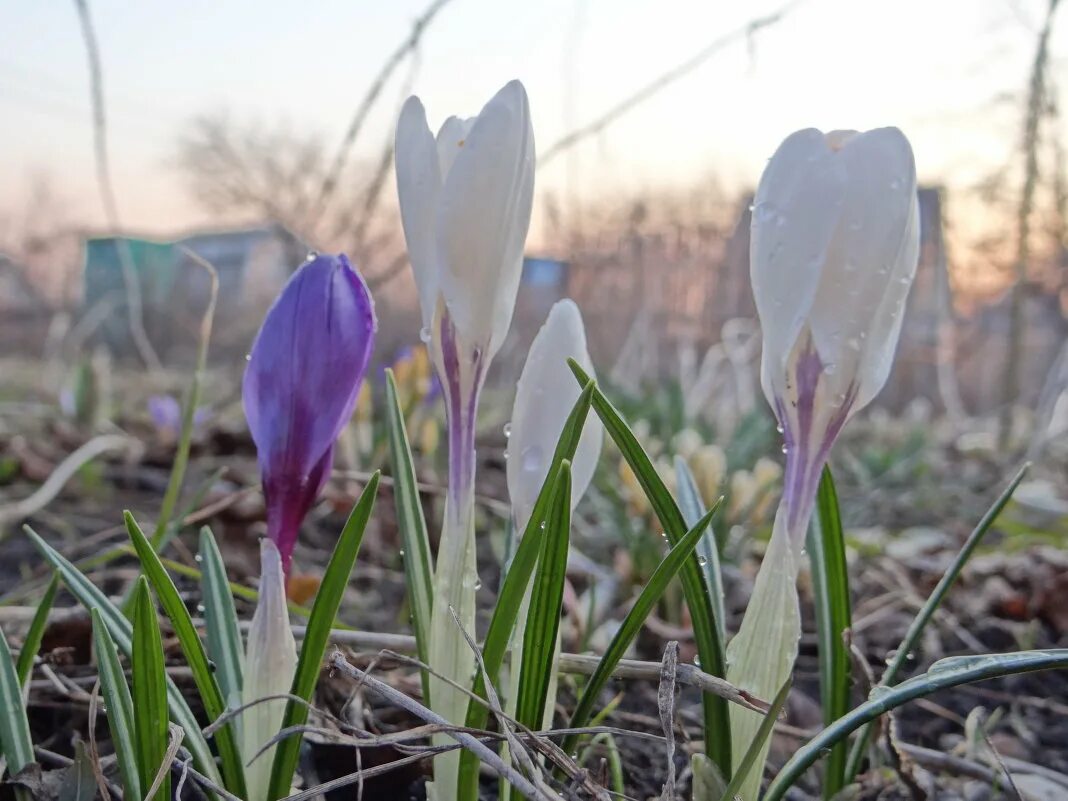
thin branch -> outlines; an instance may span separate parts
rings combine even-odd
[[[126,293],[130,332],[140,356],[149,368],[155,370],[161,367],[160,361],[147,336],[144,326],[141,289],[129,244],[122,236],[117,203],[111,178],[108,146],[102,70],[99,49],[88,5],[88,0],[74,0],[78,13],[89,64],[91,101],[92,107],[95,157],[98,186],[108,223],[115,238],[116,249],[120,261]]]
[[[690,58],[659,76],[591,122],[563,136],[538,157],[538,166],[542,167],[554,158],[581,141],[597,134],[629,112],[654,96],[665,88],[699,67],[715,54],[737,41],[749,39],[757,32],[778,22],[803,0],[793,0],[777,10],[765,16],[753,19],[736,29],[718,38]]]

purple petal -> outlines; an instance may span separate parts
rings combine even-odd
[[[375,326],[373,304],[366,285],[344,255],[317,257],[303,264],[291,278],[267,314],[252,349],[243,383],[243,403],[250,431],[257,448],[264,486],[268,499],[268,526],[287,565],[297,527],[330,471],[328,454],[342,429],[350,419],[372,352]]]
[[[148,411],[154,425],[160,432],[175,434],[181,431],[182,415],[181,404],[171,395],[153,395],[147,400]]]

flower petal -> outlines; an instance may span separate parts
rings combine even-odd
[[[520,82],[512,81],[487,103],[459,148],[442,190],[436,232],[441,268],[441,289],[461,340],[488,350],[487,359],[498,349],[510,325],[521,269],[524,243],[529,226],[533,196],[534,164],[533,134],[526,94]]]
[[[517,388],[510,426],[507,467],[508,487],[517,529],[523,531],[547,473],[565,422],[581,391],[567,363],[567,358],[574,358],[588,374],[593,375],[581,313],[577,305],[569,298],[554,303],[545,322],[532,342]],[[603,427],[594,415],[587,419],[572,464],[572,506],[577,505],[592,479],[600,453],[603,439]]]
[[[410,260],[418,289],[424,327],[430,328],[438,289],[438,270],[434,248],[434,223],[442,179],[438,156],[438,148],[428,126],[423,105],[417,97],[412,96],[405,102],[398,121],[395,140],[395,167],[400,213]]]
[[[825,257],[839,219],[846,182],[846,173],[822,133],[813,128],[792,133],[780,146],[765,169],[756,194],[751,225],[751,282],[763,333],[762,384],[773,407],[776,386],[781,384],[783,371],[808,315],[818,287]]]

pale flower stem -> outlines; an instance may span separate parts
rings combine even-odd
[[[464,686],[470,685],[474,668],[474,658],[450,612],[450,606],[466,631],[475,632],[475,601],[477,574],[473,513],[475,464],[474,425],[480,381],[468,392],[460,387],[460,375],[449,375],[446,402],[449,443],[449,484],[444,518],[435,567],[429,662],[437,673]],[[463,725],[469,700],[464,694],[433,674],[430,679],[431,707],[450,722]],[[448,752],[435,759],[435,792],[438,801],[448,801],[455,796],[460,752]],[[442,734],[440,742],[449,742],[450,738]]]
[[[788,453],[784,494],[777,511],[771,539],[757,575],[753,591],[739,630],[727,648],[727,680],[760,698],[773,698],[790,676],[796,659],[801,629],[799,602],[796,586],[803,543],[813,508],[818,479],[824,464],[823,459],[808,460],[802,452]],[[760,714],[731,705],[732,770],[737,770],[762,721]],[[743,801],[756,801],[770,740],[768,741],[746,779],[738,796]]]

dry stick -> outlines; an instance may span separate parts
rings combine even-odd
[[[17,522],[41,510],[56,497],[70,479],[86,464],[97,457],[110,451],[129,450],[142,447],[140,442],[130,437],[119,435],[100,435],[88,441],[66,457],[52,472],[41,486],[33,493],[25,499],[0,507],[0,528],[9,523]]]
[[[172,764],[177,756],[186,733],[183,728],[173,723],[168,723],[170,735],[168,747],[154,780],[149,790],[145,796],[145,800],[154,798],[165,778],[169,774]]]
[[[448,721],[392,687],[350,664],[340,652],[335,652],[330,661],[331,668],[367,687],[390,703],[429,723],[448,725]],[[547,796],[514,769],[504,763],[498,755],[476,737],[466,732],[453,730],[448,733],[456,741],[476,754],[480,760],[512,784],[515,789],[527,798],[537,801],[552,797]]]
[[[551,145],[538,159],[538,167],[543,166],[561,153],[583,140],[599,133],[619,118],[649,99],[666,87],[700,66],[711,57],[735,41],[751,37],[760,30],[776,23],[797,6],[801,0],[793,0],[770,14],[751,20],[739,28],[718,38],[692,57],[664,73],[610,109],[594,121],[567,134]]]
[[[116,250],[119,256],[126,296],[130,332],[140,356],[150,369],[157,370],[162,366],[147,336],[144,326],[141,290],[128,240],[121,237],[118,208],[110,174],[102,71],[99,50],[91,18],[87,0],[74,0],[78,13],[89,62],[90,84],[93,121],[95,159],[98,186],[108,223],[115,236]]]
[[[1038,179],[1038,149],[1041,122],[1046,109],[1046,76],[1053,19],[1060,0],[1049,0],[1045,21],[1037,42],[1029,83],[1028,99],[1021,145],[1024,158],[1024,177],[1017,217],[1017,248],[1015,268],[1015,277],[1010,296],[1010,320],[1008,352],[1004,375],[1004,394],[999,424],[999,444],[1002,450],[1008,445],[1011,432],[1013,405],[1018,398],[1023,356],[1024,297],[1030,251],[1030,225]]]
[[[425,30],[438,13],[451,0],[434,0],[413,24],[409,36],[389,57],[370,86],[359,104],[325,177],[317,203],[319,213],[321,214],[336,188],[352,147],[377,99],[395,70],[402,62],[406,56],[416,48]]]
[[[670,641],[666,646],[660,667],[660,680],[657,697],[659,714],[666,741],[667,776],[662,790],[661,801],[676,801],[676,771],[674,761],[676,748],[675,735],[675,703],[679,650],[678,641]]]
[[[98,712],[100,683],[98,677],[94,685],[91,695],[88,717],[89,755],[92,770],[102,797],[104,801],[111,801],[111,796],[101,767],[96,735],[96,728]]]

